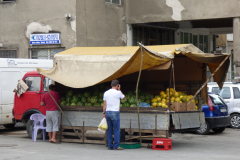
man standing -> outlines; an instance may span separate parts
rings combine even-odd
[[[49,138],[49,142],[58,143],[59,143],[56,139],[56,134],[58,130],[59,132],[59,118],[58,107],[55,103],[53,99],[51,97],[48,92],[44,94],[40,103],[40,106],[46,106],[46,131],[48,132]],[[58,93],[59,92],[55,92],[55,87],[52,83],[50,86],[49,84],[49,90],[52,96],[59,105],[60,102],[60,97]]]
[[[123,150],[123,148],[119,147],[120,141],[120,115],[119,111],[120,107],[120,99],[125,99],[125,95],[121,92],[120,87],[119,81],[116,79],[114,80],[112,80],[111,85],[112,88],[105,92],[103,98],[104,102],[103,109],[103,117],[107,117],[106,118],[108,126],[107,134],[108,148],[109,149]],[[113,127],[114,129],[114,145],[113,142],[112,134],[113,132]]]

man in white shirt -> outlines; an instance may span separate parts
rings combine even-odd
[[[111,84],[112,88],[105,92],[103,98],[104,102],[103,109],[103,117],[106,117],[107,122],[108,126],[107,134],[108,148],[109,149],[123,150],[123,148],[119,147],[120,141],[120,111],[119,113],[120,105],[120,99],[125,99],[125,95],[121,92],[120,87],[121,87],[118,80],[116,79],[114,80],[112,80]],[[113,142],[112,134],[113,132],[113,127],[114,129],[114,145]]]

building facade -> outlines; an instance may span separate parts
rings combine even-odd
[[[240,17],[240,1],[236,0],[160,0],[67,0],[43,0],[39,1],[33,0],[0,0],[0,57],[13,56],[20,58],[52,58],[54,54],[60,51],[74,47],[113,46],[130,46],[137,45],[137,42],[141,42],[145,45],[162,45],[184,43],[192,43],[206,53],[215,53],[217,50],[216,35],[223,34],[233,34],[233,57],[234,71],[236,76],[240,76],[240,60],[239,56],[240,50]],[[35,36],[40,33],[48,37],[51,33],[60,35],[60,44],[31,44],[31,39],[30,35]]]

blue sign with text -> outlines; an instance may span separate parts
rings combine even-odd
[[[45,34],[30,34],[30,45],[41,45],[56,44],[61,44],[60,37],[60,33],[49,33]]]

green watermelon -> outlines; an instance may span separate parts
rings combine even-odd
[[[75,98],[71,100],[71,103],[77,104],[77,102],[78,102]]]
[[[135,104],[131,104],[130,107],[137,107],[137,105]]]
[[[70,97],[72,97],[74,93],[73,92],[72,90],[71,90],[67,92],[67,95]]]
[[[127,95],[132,96],[133,94],[130,90],[127,94]]]
[[[78,99],[79,98],[82,98],[83,96],[83,94],[79,93],[81,94],[77,94]]]
[[[130,107],[130,104],[128,103],[124,103],[123,106],[126,107]]]
[[[123,101],[121,98],[121,103],[123,103],[127,102],[126,97]]]
[[[102,97],[101,99],[100,97],[98,100],[99,103],[102,103],[103,101]]]
[[[140,96],[139,98],[143,103],[145,101],[145,97],[144,96]]]
[[[105,103],[101,103],[101,106],[105,105],[103,104]]]
[[[88,102],[88,106],[93,106],[93,104],[89,103]]]
[[[101,104],[100,103],[97,103],[93,104],[93,106],[101,106]]]
[[[86,98],[90,97],[91,96],[90,92],[85,92],[84,95]]]
[[[80,102],[79,103],[78,101],[77,106],[84,106],[84,103]]]
[[[103,98],[103,93],[99,93],[99,95],[97,95],[101,98]]]
[[[72,103],[71,106],[76,106],[76,104],[74,103]]]
[[[66,106],[71,106],[71,103],[67,103]]]
[[[93,96],[90,101],[90,103],[95,104],[93,103],[97,103],[97,99],[98,101],[97,96]]]
[[[71,102],[71,98],[69,97],[66,98],[66,103],[70,103]]]
[[[88,106],[88,105],[87,101],[84,105],[84,106]]]
[[[151,100],[147,100],[144,102],[151,104]]]
[[[60,105],[62,106],[66,106],[66,101],[61,101]]]
[[[61,97],[61,101],[66,101],[66,98],[65,97]]]
[[[120,104],[120,107],[123,107],[123,104]]]
[[[128,100],[130,104],[132,104],[136,103],[136,98],[137,97],[133,96]]]
[[[88,97],[87,99],[87,103],[88,101],[90,104],[91,100],[91,97]]]
[[[82,103],[86,103],[87,100],[86,97],[82,97],[81,100]]]

